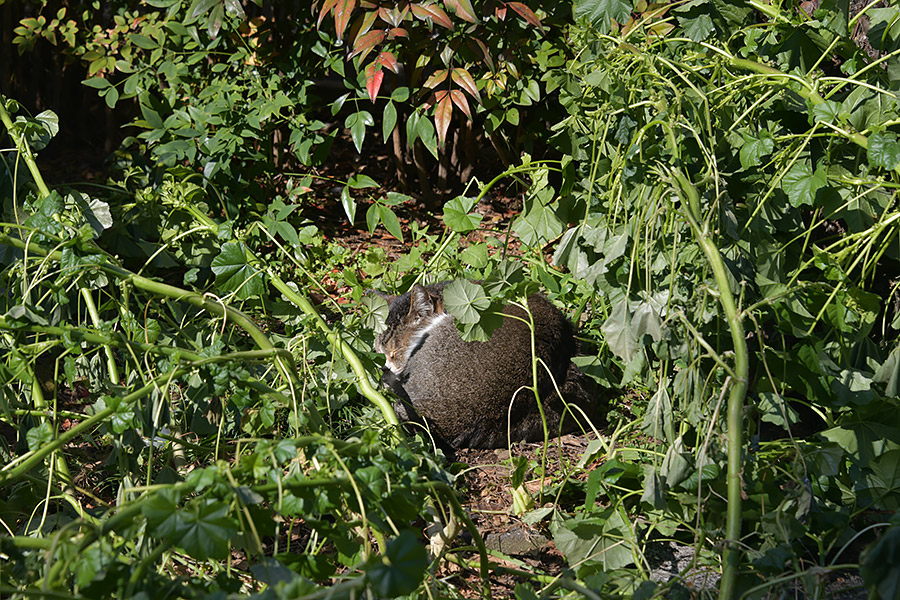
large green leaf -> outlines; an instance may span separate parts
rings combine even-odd
[[[387,542],[385,556],[372,559],[366,569],[366,576],[379,597],[393,598],[410,594],[418,588],[424,578],[428,564],[428,555],[423,545],[419,542],[418,535],[408,530],[402,530],[397,536]]]
[[[629,18],[632,8],[631,2],[624,0],[574,0],[573,9],[575,20],[586,19],[601,33],[609,33],[612,20],[622,25]]]
[[[867,153],[869,163],[873,166],[889,170],[894,170],[900,163],[900,142],[895,134],[890,132],[881,132],[870,135],[868,140]]]
[[[635,335],[631,326],[631,316],[628,310],[627,302],[620,302],[615,307],[610,315],[601,327],[606,342],[613,353],[626,362],[630,362],[640,347],[639,340]]]
[[[463,233],[475,230],[479,225],[482,219],[481,214],[469,212],[474,208],[475,203],[475,199],[463,196],[459,196],[445,203],[443,210],[443,219],[446,225],[454,231],[458,233]]]
[[[264,275],[263,271],[250,264],[247,248],[242,242],[229,242],[224,245],[220,254],[213,259],[211,267],[216,276],[216,283],[220,290],[227,293],[234,292],[235,297],[239,300],[244,300],[254,296],[262,296],[266,291]]]
[[[477,323],[481,317],[481,312],[489,308],[491,304],[490,300],[481,286],[468,280],[458,279],[447,284],[443,291],[443,299],[445,308],[458,321],[462,323]]]
[[[827,184],[824,167],[821,165],[813,172],[809,163],[805,161],[798,161],[784,176],[781,183],[791,205],[797,207],[804,205],[813,205],[815,200],[816,192]]]

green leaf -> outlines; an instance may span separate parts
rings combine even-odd
[[[438,143],[434,126],[431,120],[427,118],[420,118],[417,124],[417,133],[418,137],[429,152],[433,155],[435,159],[438,159]]]
[[[640,347],[639,341],[633,332],[631,325],[631,316],[627,307],[627,302],[619,302],[605,322],[601,326],[601,330],[610,349],[614,354],[626,362],[630,362]]]
[[[488,246],[484,243],[477,243],[468,247],[460,253],[460,259],[477,269],[481,269],[487,266],[488,262]]]
[[[892,511],[900,510],[900,450],[895,449],[886,452],[868,465],[869,469],[862,481],[858,481],[855,490],[861,496],[865,496],[860,500],[871,502],[877,509]]]
[[[377,226],[380,219],[380,213],[378,204],[371,204],[367,210],[366,215],[366,220],[368,232],[372,234]]]
[[[798,413],[785,402],[783,398],[776,394],[769,392],[759,393],[759,401],[757,406],[761,414],[761,421],[772,423],[778,427],[787,428],[798,422],[799,417]]]
[[[477,323],[481,317],[480,313],[488,309],[491,305],[490,299],[480,285],[464,279],[458,279],[447,284],[443,291],[444,306],[451,315],[458,321],[462,323]]]
[[[397,109],[393,101],[388,101],[383,112],[382,128],[383,138],[386,144],[388,142],[397,123],[398,117]]]
[[[398,596],[409,595],[417,589],[423,580],[428,566],[428,557],[424,546],[420,543],[416,534],[408,530],[402,530],[399,535],[387,542],[385,556],[382,558],[374,557],[366,567],[366,574],[370,583],[379,597],[393,598]]]
[[[128,36],[131,42],[140,48],[150,50],[154,49],[158,47],[158,43],[150,37],[141,34],[133,33]]]
[[[866,585],[873,590],[873,597],[885,599],[895,599],[900,598],[900,525],[895,524],[882,534],[866,554],[860,566],[860,573]]]
[[[53,441],[53,431],[49,421],[44,421],[38,425],[29,429],[26,434],[26,439],[29,450],[34,451],[49,444]]]
[[[651,399],[647,407],[643,422],[641,427],[643,432],[652,437],[659,440],[664,440],[670,444],[674,443],[675,437],[672,407],[671,401],[665,386],[661,384],[657,391]]]
[[[774,139],[768,131],[764,130],[759,133],[760,137],[756,138],[744,133],[743,136],[744,143],[741,147],[739,155],[742,167],[746,169],[760,165],[762,158],[771,154],[774,148]]]
[[[459,196],[445,203],[443,211],[443,219],[447,227],[458,233],[465,233],[477,229],[482,219],[482,215],[475,213],[468,213],[475,206],[475,199]]]
[[[372,178],[364,174],[355,174],[349,178],[347,185],[353,189],[374,188],[379,187],[379,184]]]
[[[381,222],[392,236],[402,242],[403,240],[403,236],[401,226],[397,216],[390,207],[383,205],[378,205],[379,217]]]
[[[586,19],[602,34],[608,33],[611,29],[611,21],[621,24],[625,23],[630,16],[632,9],[631,3],[625,0],[574,0],[573,9],[575,20]]]
[[[867,155],[869,164],[874,167],[878,167],[889,170],[895,170],[900,164],[900,143],[894,133],[890,132],[872,133],[868,140]]]
[[[565,230],[565,224],[557,216],[553,208],[536,199],[527,210],[513,222],[513,230],[525,244],[532,247],[545,244],[561,235]]]
[[[112,85],[108,80],[102,77],[97,76],[84,80],[81,83],[85,86],[100,90],[108,88]]]
[[[846,119],[847,115],[841,104],[829,100],[816,105],[812,109],[812,113],[814,122],[822,122],[836,124],[840,121]]]
[[[817,191],[827,185],[827,178],[825,172],[824,165],[819,165],[814,174],[809,163],[804,161],[797,161],[782,179],[781,186],[786,194],[791,205],[797,207],[804,205],[813,205]]]
[[[357,205],[349,191],[349,186],[344,186],[341,193],[341,203],[350,224],[354,224]]]
[[[239,532],[234,523],[228,516],[229,505],[217,500],[211,499],[207,501],[194,501],[180,513],[176,525],[176,530],[170,539],[174,544],[183,548],[188,555],[197,560],[218,559],[225,559],[229,555],[231,538]]]
[[[706,13],[701,13],[695,16],[679,16],[678,20],[688,38],[695,42],[701,42],[707,39],[715,29],[711,17]]]
[[[263,271],[250,264],[246,246],[241,242],[229,242],[224,245],[220,254],[213,259],[211,268],[216,277],[216,284],[223,292],[234,292],[237,300],[245,300],[254,296],[261,296],[266,292],[266,288]]]
[[[589,518],[563,519],[558,512],[554,514],[550,522],[550,529],[556,546],[566,558],[569,564],[591,563],[600,565],[605,571],[619,569],[633,563],[632,549],[633,539],[632,529],[624,520],[618,510],[609,509]]]
[[[345,121],[345,126],[350,130],[352,139],[357,152],[361,152],[362,146],[366,136],[367,127],[374,125],[374,120],[371,114],[367,111],[361,111],[348,115]]]

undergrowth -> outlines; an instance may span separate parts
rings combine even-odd
[[[268,146],[241,147],[230,124],[203,122],[233,144],[241,160],[221,163],[226,149],[191,154],[193,134],[159,144],[156,105],[136,91],[147,131],[117,153],[107,187],[47,187],[33,155],[49,142],[59,126],[51,112],[31,117],[12,99],[1,99],[0,120],[14,147],[0,154],[3,225],[0,241],[0,449],[5,465],[0,471],[0,592],[4,597],[109,598],[313,598],[490,596],[493,576],[516,576],[516,597],[678,598],[690,593],[719,598],[821,597],[831,574],[858,569],[874,597],[896,598],[900,463],[898,233],[900,8],[866,8],[873,60],[852,39],[858,19],[845,1],[823,1],[812,16],[773,4],[702,0],[653,6],[615,2],[575,2],[566,63],[546,62],[540,82],[566,112],[543,133],[559,154],[551,159],[521,155],[518,164],[443,205],[441,226],[401,228],[394,208],[411,200],[401,193],[351,199],[350,193],[378,185],[362,173],[338,186],[343,211],[354,222],[357,202],[368,202],[366,225],[409,240],[408,252],[389,265],[375,252],[352,254],[326,238],[305,213],[312,173],[274,185],[272,172],[243,180],[240,165]],[[462,278],[480,281],[445,299],[466,338],[486,339],[499,306],[538,288],[579,322],[585,348],[577,366],[607,389],[629,391],[605,414],[606,427],[565,472],[547,473],[548,442],[541,460],[510,459],[509,500],[524,522],[549,534],[567,565],[553,576],[488,550],[458,500],[458,470],[426,436],[406,435],[376,382],[380,362],[371,347],[387,307],[365,290],[404,291],[417,281]],[[524,207],[505,231],[484,222],[476,206],[501,180],[519,183]],[[655,548],[691,548],[691,568],[663,584],[652,579]],[[299,129],[297,144],[327,143],[318,123],[289,121]],[[349,304],[327,296],[338,284],[347,287]],[[444,2],[467,16],[471,2]],[[605,419],[586,414],[587,433]],[[220,80],[209,43],[210,77]]]

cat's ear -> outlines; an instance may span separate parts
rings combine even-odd
[[[441,315],[444,311],[443,302],[440,296],[430,294],[425,287],[419,284],[415,284],[410,292],[410,303],[409,316],[416,318],[427,318],[433,315]]]

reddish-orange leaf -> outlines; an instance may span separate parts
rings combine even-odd
[[[393,28],[388,31],[388,36],[387,36],[389,40],[394,39],[399,37],[408,38],[409,36],[407,30],[403,28]]]
[[[414,4],[411,7],[413,14],[419,19],[436,23],[448,29],[452,29],[452,22],[447,14],[439,6],[432,4],[428,5]]]
[[[504,21],[506,16],[507,10],[506,5],[498,5],[495,9],[495,15],[500,21]]]
[[[534,12],[526,5],[520,2],[508,2],[507,5],[511,8],[530,24],[537,27],[543,31],[544,28],[540,20]]]
[[[455,89],[450,91],[451,98],[454,104],[471,120],[472,116],[467,99],[463,92],[457,89]]]
[[[337,37],[342,38],[345,30],[350,20],[351,15],[356,5],[356,0],[338,0],[334,14]]]
[[[372,50],[372,48],[383,41],[386,35],[386,33],[382,30],[375,30],[358,37],[352,51],[348,57],[352,57],[358,54],[367,53]]]
[[[320,27],[322,21],[325,15],[332,10],[336,4],[337,4],[338,0],[326,0],[323,4],[318,16],[317,23],[317,28]]]
[[[385,67],[389,69],[395,73],[399,73],[399,64],[394,54],[390,52],[385,52],[380,53],[376,61]]]
[[[457,16],[465,21],[472,23],[476,23],[477,19],[473,6],[470,0],[445,0],[444,4],[452,9]]]
[[[428,88],[433,88],[441,83],[446,80],[448,73],[447,69],[443,69],[436,72],[429,77],[423,85],[423,87]]]
[[[449,94],[444,90],[444,96],[438,99],[435,109],[435,124],[438,136],[439,145],[444,145],[452,114],[453,108],[453,103]]]
[[[473,97],[480,102],[480,95],[476,84],[474,80],[467,70],[462,68],[454,68],[451,73],[452,81],[461,87]]]
[[[378,8],[378,16],[386,23],[390,24],[391,26],[396,27],[402,22],[402,14],[395,8]]]
[[[366,84],[366,88],[371,101],[375,102],[384,77],[384,73],[380,66],[376,61],[367,66],[365,70]]]

